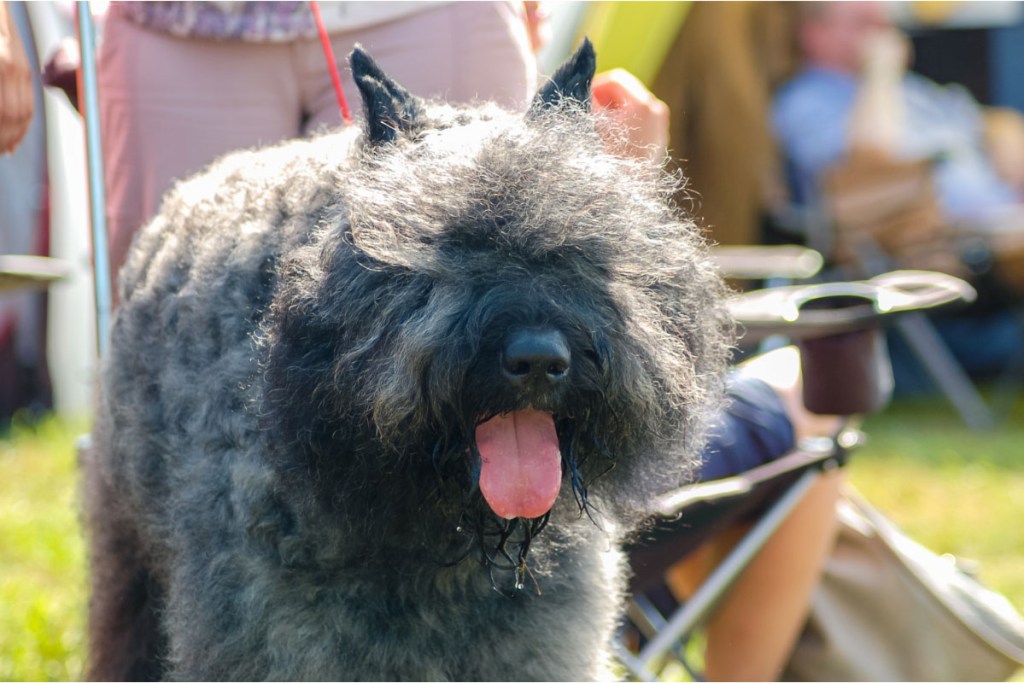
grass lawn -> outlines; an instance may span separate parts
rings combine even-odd
[[[981,562],[981,580],[1005,594],[1020,609],[1024,609],[1024,534],[1020,531],[1024,513],[1024,410],[1018,410],[1010,424],[990,433],[972,433],[963,428],[951,410],[937,398],[918,401],[901,401],[864,424],[870,443],[855,454],[848,469],[851,481],[872,502],[898,522],[912,536],[937,552],[948,552]],[[86,428],[86,423],[50,420],[34,427],[18,427],[0,439],[0,680],[65,680],[81,678],[85,592],[84,549],[78,521],[74,441]]]
[[[849,479],[870,501],[897,522],[911,537],[938,553],[948,553],[980,563],[979,581],[1004,594],[1020,611],[1024,612],[1024,535],[1021,531],[1024,514],[1024,406],[1020,401],[1008,422],[990,433],[968,432],[949,406],[935,399],[904,400],[864,422],[869,444],[850,459]],[[1024,682],[1024,669],[1019,669],[1010,681]]]
[[[86,599],[84,546],[78,519],[74,441],[84,431],[85,421],[75,424],[49,420],[33,428],[19,427],[0,439],[0,680],[78,680],[82,678],[83,628]]]
[[[850,480],[874,504],[895,520],[911,536],[934,551],[980,561],[980,580],[1004,594],[1024,612],[1024,534],[1021,530],[1024,519],[1024,410],[1017,410],[1008,424],[990,433],[975,433],[965,430],[951,409],[936,400],[905,401],[864,423],[869,441],[867,446],[851,458]]]

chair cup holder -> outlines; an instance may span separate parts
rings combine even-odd
[[[866,414],[879,410],[889,402],[893,389],[893,375],[885,338],[880,324],[876,323],[865,328],[826,336],[802,339],[799,343],[803,380],[803,400],[806,408],[813,413],[841,415]],[[836,311],[857,308],[868,309],[857,312],[863,315],[874,308],[874,301],[856,295],[829,294],[808,299],[800,305],[800,310],[823,310]]]
[[[730,305],[733,316],[746,332],[745,341],[757,341],[771,335],[782,335],[799,342],[803,367],[804,399],[807,408],[815,413],[847,415],[871,413],[887,404],[893,389],[892,371],[882,327],[899,315],[934,309],[952,304],[972,302],[976,297],[974,289],[962,280],[945,274],[923,271],[895,271],[864,281],[829,283],[765,289],[741,295]]]

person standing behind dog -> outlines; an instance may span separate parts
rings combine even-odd
[[[226,152],[306,135],[342,122],[309,2],[160,2],[114,2],[110,5],[98,58],[98,79],[111,251],[111,275],[114,281],[136,231],[157,212],[162,196],[176,180],[190,175]],[[536,87],[536,69],[521,2],[322,2],[320,8],[340,69],[356,42],[386,61],[399,82],[415,83],[419,94],[455,102],[491,100],[510,108],[524,108]],[[342,78],[346,99],[358,102],[353,82]]]

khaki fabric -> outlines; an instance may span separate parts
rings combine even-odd
[[[781,167],[771,131],[770,117],[772,89],[792,73],[796,64],[794,30],[796,9],[782,2],[726,2],[722,3],[694,3],[653,84],[652,91],[669,105],[672,115],[670,147],[674,158],[681,164],[689,179],[689,188],[681,199],[685,207],[692,196],[694,214],[709,231],[712,238],[722,244],[756,244],[760,238],[760,219],[767,202],[785,192]]]
[[[834,230],[833,258],[840,264],[857,264],[876,247],[895,267],[934,270],[969,279],[970,275],[960,260],[952,231],[942,216],[932,177],[932,164],[929,160],[899,161],[872,150],[854,150],[840,163],[827,170],[822,177],[824,205]]]

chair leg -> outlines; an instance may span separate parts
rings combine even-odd
[[[1024,385],[1024,347],[1019,347],[1015,351],[996,382],[991,403],[993,413],[997,421],[1001,424],[1009,420],[1016,401]],[[1024,329],[1024,310],[1015,310],[1014,315],[1022,329]]]
[[[904,338],[911,350],[957,411],[966,425],[974,430],[991,430],[995,424],[993,416],[974,386],[943,342],[934,328],[922,314],[911,314],[898,319],[895,324],[897,329]]]

